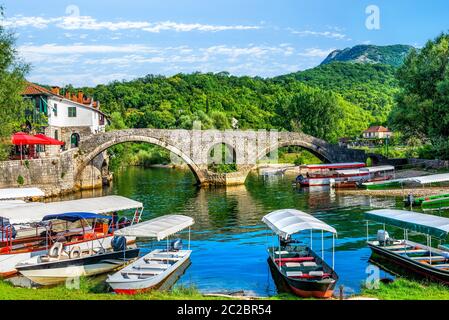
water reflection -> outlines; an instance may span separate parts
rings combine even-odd
[[[271,295],[277,292],[266,261],[267,257],[266,248],[272,239],[272,235],[261,222],[262,217],[271,211],[283,208],[294,208],[311,213],[338,229],[338,238],[336,242],[335,267],[340,277],[339,285],[342,284],[350,291],[358,292],[362,281],[367,277],[366,269],[371,252],[366,245],[366,231],[363,211],[373,207],[396,207],[402,204],[400,200],[385,197],[377,198],[362,196],[346,196],[332,190],[324,189],[297,189],[291,184],[295,177],[287,174],[266,178],[253,174],[249,176],[246,185],[226,188],[198,188],[194,186],[195,179],[189,171],[166,169],[151,169],[129,168],[116,174],[112,187],[100,193],[95,192],[72,195],[71,198],[95,196],[107,194],[118,194],[143,202],[145,207],[143,216],[145,220],[158,216],[173,213],[178,213],[193,216],[196,222],[192,229],[192,248],[191,265],[181,277],[178,283],[185,284],[193,284],[203,292],[230,292],[243,291],[247,294],[264,295]],[[326,238],[325,244],[326,258],[331,256],[331,238]],[[144,251],[150,250],[152,245],[148,240],[138,243]],[[320,242],[321,234],[317,233],[315,241]]]

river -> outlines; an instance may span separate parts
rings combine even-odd
[[[179,213],[194,217],[196,222],[192,229],[192,248],[191,265],[180,279],[177,284],[193,285],[204,293],[229,293],[243,291],[246,295],[268,296],[276,294],[276,287],[273,282],[267,262],[266,245],[274,242],[272,234],[261,221],[262,216],[274,210],[285,208],[294,208],[310,213],[336,228],[338,232],[335,249],[335,268],[340,277],[339,284],[344,286],[346,294],[359,292],[363,281],[367,279],[368,260],[371,253],[366,244],[366,225],[363,214],[369,208],[401,207],[401,199],[389,197],[350,196],[340,195],[328,190],[302,190],[292,187],[293,176],[263,178],[254,173],[250,175],[245,185],[225,188],[198,188],[194,186],[194,175],[188,171],[160,168],[146,169],[131,167],[116,173],[113,185],[101,193],[122,195],[142,202],[145,206],[143,220],[166,214]],[[325,258],[330,264],[332,260],[332,237],[325,237]],[[321,232],[315,232],[313,244],[316,252],[321,253]],[[151,242],[138,242],[145,252],[151,249]],[[308,243],[310,234],[299,235]],[[391,276],[381,269],[380,277]],[[372,226],[371,235],[375,235],[377,227]],[[88,192],[81,196],[90,196]]]

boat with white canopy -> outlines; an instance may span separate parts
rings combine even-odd
[[[377,235],[376,240],[370,240],[369,233],[369,223],[367,220],[367,242],[374,255],[387,260],[424,278],[435,281],[449,284],[449,253],[448,249],[441,245],[436,249],[432,244],[432,239],[436,237],[440,242],[446,240],[449,232],[449,218],[419,213],[410,211],[386,209],[374,210],[366,212],[366,219],[372,221],[383,224],[383,228],[377,231]],[[391,238],[386,228],[386,224],[403,229],[403,239],[398,239]],[[426,235],[426,245],[409,240],[409,231],[414,233]]]
[[[363,184],[364,187],[370,190],[382,189],[391,188],[400,188],[406,186],[428,186],[445,184],[449,183],[449,172],[444,174],[439,174],[423,176],[405,178],[386,181],[368,182]]]
[[[57,284],[75,278],[97,275],[115,270],[138,256],[140,250],[134,247],[132,248],[127,246],[125,237],[114,236],[109,247],[105,248],[102,241],[95,243],[92,241],[77,245],[73,242],[71,246],[66,246],[60,241],[54,243],[50,249],[44,254],[34,256],[17,264],[16,268],[18,272],[33,282],[44,286]],[[76,234],[86,235],[89,231],[89,221],[111,220],[111,217],[87,212],[72,212],[44,217],[43,221],[59,220],[72,223],[79,222],[82,227]],[[95,232],[91,236],[96,237]]]
[[[274,278],[287,285],[288,289],[297,295],[303,297],[330,298],[338,280],[338,276],[334,270],[334,261],[335,255],[334,251],[336,230],[322,221],[304,212],[293,209],[282,209],[270,213],[263,217],[262,221],[277,235],[278,241],[277,245],[268,249],[269,257],[268,261]],[[327,264],[324,260],[324,232],[332,233],[332,267]],[[321,257],[313,251],[313,231],[321,231]],[[304,231],[310,231],[310,241],[308,246],[302,244],[297,240],[293,240],[291,237]]]
[[[156,249],[145,255],[114,274],[109,276],[106,281],[116,293],[123,294],[134,294],[157,288],[172,274],[188,262],[192,251],[190,249],[190,228],[194,223],[194,219],[190,217],[182,215],[166,215],[154,219],[121,229],[116,231],[116,235],[137,237],[142,238],[152,238],[160,241],[167,238],[167,243],[165,249]],[[187,228],[189,229],[189,241],[187,250],[182,248],[182,242],[179,238],[169,243],[168,237]]]
[[[139,222],[143,209],[143,204],[134,200],[119,196],[99,197],[49,203],[28,203],[17,206],[2,207],[0,211],[0,276],[4,277],[16,274],[15,264],[34,256],[43,254],[57,241],[63,240],[63,245],[68,247],[67,250],[71,250],[71,246],[77,244],[81,246],[94,244],[99,247],[100,243],[106,248],[110,248],[114,231],[128,225],[133,225]],[[110,223],[102,223],[90,220],[89,232],[76,237],[71,234],[81,227],[75,224],[57,220],[57,215],[68,212],[89,212],[97,214],[107,214],[112,215]],[[124,216],[119,217],[117,211],[134,210],[133,219],[129,219]],[[41,221],[44,217],[52,215],[56,217],[51,223]],[[128,244],[134,242],[136,237],[127,237]]]
[[[0,189],[0,201],[10,200],[14,200],[41,197],[45,196],[45,194],[42,190],[38,188],[33,187],[31,188],[12,188]]]

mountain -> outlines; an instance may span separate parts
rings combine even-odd
[[[320,65],[325,65],[335,61],[344,62],[378,64],[385,64],[397,67],[401,65],[407,55],[413,48],[412,46],[404,45],[391,45],[387,46],[365,45],[358,45],[351,48],[347,48],[342,50],[335,50],[329,54],[327,58]]]
[[[343,62],[333,62],[333,63],[321,65],[314,68],[277,77],[273,80],[287,87],[290,83],[299,82],[304,83],[309,86],[331,91],[339,94],[346,100],[356,105],[369,112],[371,115],[370,123],[375,124],[385,124],[388,116],[394,104],[394,96],[398,90],[398,85],[395,75],[396,68],[392,66],[384,64],[370,64]]]

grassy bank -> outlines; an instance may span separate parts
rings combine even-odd
[[[50,288],[27,288],[15,287],[7,281],[0,281],[0,300],[198,300],[225,299],[214,297],[204,297],[199,291],[193,287],[185,287],[179,286],[170,291],[152,291],[147,293],[135,295],[119,295],[111,293],[106,293],[106,288],[104,283],[93,282],[92,280],[85,279],[81,279],[79,289],[68,289],[63,285]]]
[[[449,300],[449,287],[440,284],[421,282],[414,281],[403,279],[398,279],[390,284],[381,283],[379,289],[363,289],[362,296],[376,298],[383,300]]]

